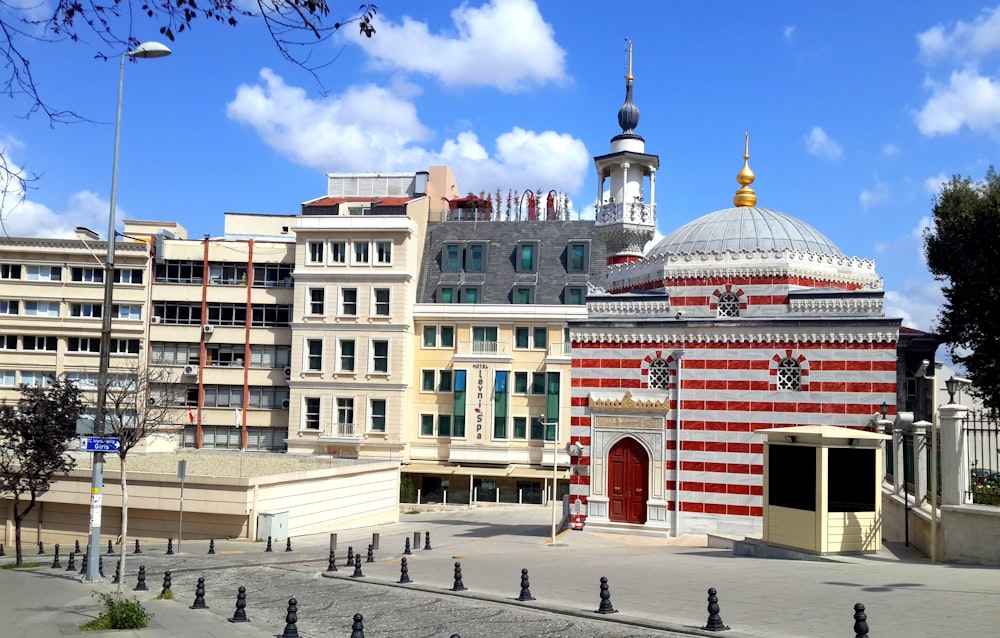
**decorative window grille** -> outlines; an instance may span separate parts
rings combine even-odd
[[[669,387],[669,370],[667,361],[661,358],[651,361],[649,368],[648,381],[649,388],[666,389]]]
[[[718,302],[718,317],[740,317],[740,304],[738,296],[730,291],[721,295]]]
[[[786,358],[778,363],[777,386],[779,390],[796,391],[801,390],[801,368],[798,362],[790,358]]]

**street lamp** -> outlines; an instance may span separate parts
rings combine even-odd
[[[539,420],[543,427],[543,439],[548,426],[553,426],[553,432],[552,442],[553,462],[552,493],[551,499],[552,505],[551,535],[550,544],[554,545],[555,541],[557,521],[557,512],[556,508],[557,494],[557,477],[558,465],[557,461],[558,429],[558,421],[545,421],[545,413],[539,414]]]
[[[959,388],[960,384],[959,380],[952,376],[945,381],[946,389],[948,393],[949,397],[949,404],[955,404],[955,395]]]
[[[104,296],[102,314],[97,395],[94,434],[99,437],[105,434],[106,404],[109,375],[111,336],[111,324],[114,278],[115,226],[115,215],[120,132],[125,62],[127,57],[142,59],[164,57],[171,53],[169,48],[159,42],[144,42],[134,49],[121,55],[114,142],[106,258],[104,274]],[[88,567],[85,579],[89,582],[100,582],[99,566],[103,472],[104,456],[99,452],[93,455],[90,513],[90,529],[87,559]]]

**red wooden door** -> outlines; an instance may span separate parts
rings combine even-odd
[[[608,460],[609,472],[609,517],[610,521],[640,524],[646,523],[646,506],[648,482],[648,456],[643,448],[635,439],[627,438],[618,442],[610,451]]]

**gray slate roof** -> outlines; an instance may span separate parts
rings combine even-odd
[[[562,221],[523,220],[519,221],[449,221],[428,223],[417,294],[417,303],[439,303],[435,295],[440,286],[480,286],[482,294],[479,304],[512,304],[512,291],[515,286],[535,284],[535,304],[564,304],[563,293],[567,286],[579,286],[585,289],[590,284],[603,287],[607,268],[604,244],[595,235],[594,220]],[[486,273],[455,273],[442,271],[442,248],[446,243],[489,242]],[[589,242],[589,273],[573,274],[566,271],[567,244],[580,241]],[[518,273],[515,264],[518,243],[532,241],[539,242],[539,258],[537,274]]]

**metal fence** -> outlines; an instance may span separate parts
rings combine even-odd
[[[966,453],[969,460],[970,479],[968,497],[976,504],[1000,505],[1000,415],[989,411],[971,411],[963,426]]]

